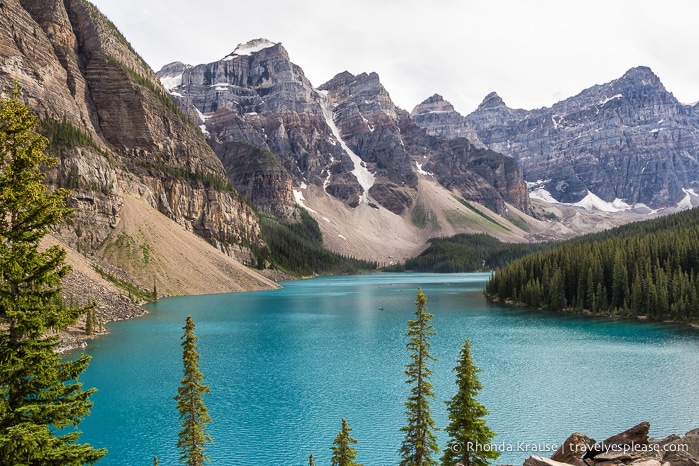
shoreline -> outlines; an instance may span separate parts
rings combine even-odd
[[[516,303],[510,300],[501,300],[497,297],[483,293],[486,299],[492,303],[496,303],[508,307],[523,309],[539,312],[567,315],[591,317],[610,320],[616,319],[620,320],[641,322],[654,323],[660,323],[671,324],[694,329],[699,330],[699,322],[691,320],[686,321],[667,319],[654,319],[647,315],[637,316],[631,316],[615,315],[608,313],[595,313],[588,309],[578,310],[571,308],[566,308],[560,311],[556,311],[540,308],[534,308],[523,303]]]
[[[59,334],[59,344],[56,352],[64,355],[74,351],[86,348],[91,340],[110,334],[107,326],[109,323],[134,319],[142,317],[150,313],[143,306],[154,301],[133,302],[121,289],[96,283],[93,278],[73,269],[64,280],[63,287],[63,294],[65,301],[72,301],[78,296],[76,305],[85,305],[91,301],[96,302],[96,316],[101,323],[92,335],[86,335],[85,330],[85,322],[83,317],[75,324]],[[266,269],[262,271],[254,270],[264,277],[273,281],[281,287],[280,282],[291,281],[299,279],[280,271]],[[167,297],[171,295],[160,295],[158,299]],[[229,291],[224,293],[234,293],[242,291]]]

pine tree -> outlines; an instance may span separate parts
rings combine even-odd
[[[352,445],[358,442],[350,436],[351,429],[343,417],[341,430],[333,441],[331,464],[333,466],[361,466],[361,464],[354,462],[357,453],[356,450]]]
[[[57,245],[39,252],[39,242],[51,229],[71,214],[64,202],[67,191],[59,189],[49,193],[43,182],[45,177],[40,167],[47,167],[57,162],[43,153],[48,141],[36,133],[37,121],[28,108],[19,101],[19,92],[16,87],[10,98],[0,101],[0,465],[74,465],[93,464],[106,454],[106,450],[78,443],[80,433],[76,427],[90,411],[94,389],[84,390],[78,378],[88,367],[90,356],[84,355],[69,361],[62,361],[56,351],[59,342],[57,332],[75,323],[87,309],[64,305],[61,298],[61,282],[70,269],[65,263],[65,251]]]
[[[180,414],[181,428],[177,445],[180,450],[180,460],[189,466],[202,466],[205,461],[211,460],[204,454],[206,443],[212,443],[211,436],[205,432],[206,424],[211,422],[208,410],[203,401],[203,395],[210,392],[210,388],[204,384],[203,376],[200,370],[198,348],[196,344],[197,338],[194,333],[195,325],[191,316],[187,316],[185,328],[185,332],[182,338],[184,376],[178,389],[178,395],[173,398],[177,401],[177,408]]]
[[[85,319],[85,334],[89,336],[94,335],[95,331],[96,320],[96,315],[94,307],[86,312]]]
[[[399,451],[402,457],[400,466],[428,466],[438,464],[432,458],[432,454],[439,451],[434,432],[436,429],[434,421],[431,416],[429,401],[434,395],[430,381],[431,371],[427,365],[429,361],[436,359],[428,352],[431,345],[428,338],[435,334],[430,321],[433,315],[427,312],[427,298],[418,287],[416,304],[415,320],[409,320],[406,335],[409,339],[406,346],[410,354],[410,361],[405,371],[407,378],[406,383],[412,385],[408,399],[405,404],[408,425],[400,429],[406,434]]]
[[[452,399],[446,402],[450,422],[446,429],[450,440],[442,458],[442,465],[451,466],[458,464],[465,466],[486,466],[489,459],[496,460],[499,456],[499,452],[490,446],[495,435],[487,425],[484,418],[488,413],[487,409],[476,400],[478,393],[482,387],[477,375],[480,371],[473,363],[470,350],[471,340],[466,340],[460,354],[459,362],[455,368],[458,391]]]

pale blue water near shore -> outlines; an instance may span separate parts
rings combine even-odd
[[[417,286],[425,291],[437,336],[432,337],[432,352],[439,360],[431,365],[437,400],[432,403],[433,417],[442,429],[448,423],[444,403],[455,391],[453,368],[465,338],[473,339],[472,354],[484,387],[478,398],[491,412],[487,422],[499,434],[494,443],[513,452],[505,452],[496,463],[520,464],[528,454],[552,454],[535,450],[552,448],[576,430],[600,440],[645,420],[651,421],[651,436],[660,437],[699,428],[699,331],[672,325],[574,317],[500,307],[487,302],[481,294],[488,274],[378,274],[374,275],[326,277],[288,283],[280,290],[235,294],[169,298],[148,306],[151,312],[147,317],[109,325],[112,334],[92,341],[87,351],[94,359],[83,378],[86,387],[97,387],[92,414],[82,425],[82,440],[110,450],[102,465],[151,465],[153,456],[158,454],[162,465],[178,464],[175,444],[179,428],[174,397],[181,378],[180,338],[187,314],[196,321],[203,373],[212,392],[204,398],[214,422],[207,429],[216,443],[207,450],[214,465],[306,465],[312,451],[318,465],[330,464],[330,448],[345,416],[357,440],[358,460],[368,466],[397,464],[408,387],[403,372],[408,359],[404,335],[408,319],[412,317]],[[440,446],[445,446],[445,434],[439,433]]]

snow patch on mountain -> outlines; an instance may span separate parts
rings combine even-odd
[[[679,210],[685,210],[692,209],[694,206],[691,199],[699,200],[699,196],[694,189],[684,189],[683,187],[683,192],[685,192],[685,197],[678,203],[677,208]]]
[[[424,165],[416,161],[415,162],[418,173],[428,176],[434,176],[434,174],[423,170],[422,165]]]
[[[252,54],[271,47],[272,47],[278,44],[263,38],[262,38],[263,39],[256,39],[248,42],[244,44],[239,44],[234,50],[234,51],[223,59],[225,61],[233,60],[235,58],[239,56],[248,56]]]
[[[539,187],[530,192],[529,195],[531,199],[537,199],[548,203],[555,204],[559,203],[545,188]]]
[[[534,189],[530,191],[529,195],[531,199],[537,199],[549,203],[582,208],[589,211],[594,210],[611,213],[633,210],[643,211],[648,210],[650,214],[654,214],[659,211],[651,209],[643,203],[629,204],[622,199],[618,198],[611,202],[605,201],[590,191],[583,199],[575,203],[562,203],[555,199],[548,190],[539,185],[540,181],[536,182],[528,182],[529,186],[533,185]],[[687,200],[690,194],[677,206],[681,209],[689,207],[681,207],[687,204],[687,201],[691,207],[691,202]],[[684,191],[688,193],[689,189]]]
[[[375,176],[367,169],[364,161],[349,148],[342,138],[340,132],[333,119],[332,105],[329,101],[327,95],[327,91],[320,91],[316,91],[320,98],[320,103],[324,118],[334,137],[353,162],[355,168],[351,172],[356,178],[358,182],[363,189],[363,193],[360,200],[363,203],[368,203],[368,194],[375,181]]]
[[[315,214],[317,214],[317,212],[309,207],[305,204],[305,199],[303,194],[300,190],[294,189],[293,188],[293,192],[296,203],[303,208],[309,212]]]
[[[178,87],[182,84],[183,73],[178,73],[180,74],[169,76],[165,76],[160,78],[161,83],[165,89],[169,92]]]

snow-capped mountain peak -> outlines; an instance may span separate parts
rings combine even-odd
[[[269,40],[264,38],[255,39],[243,44],[242,43],[237,46],[232,53],[226,56],[223,60],[229,60],[239,56],[247,56],[260,51],[264,49],[272,47],[278,44]]]

